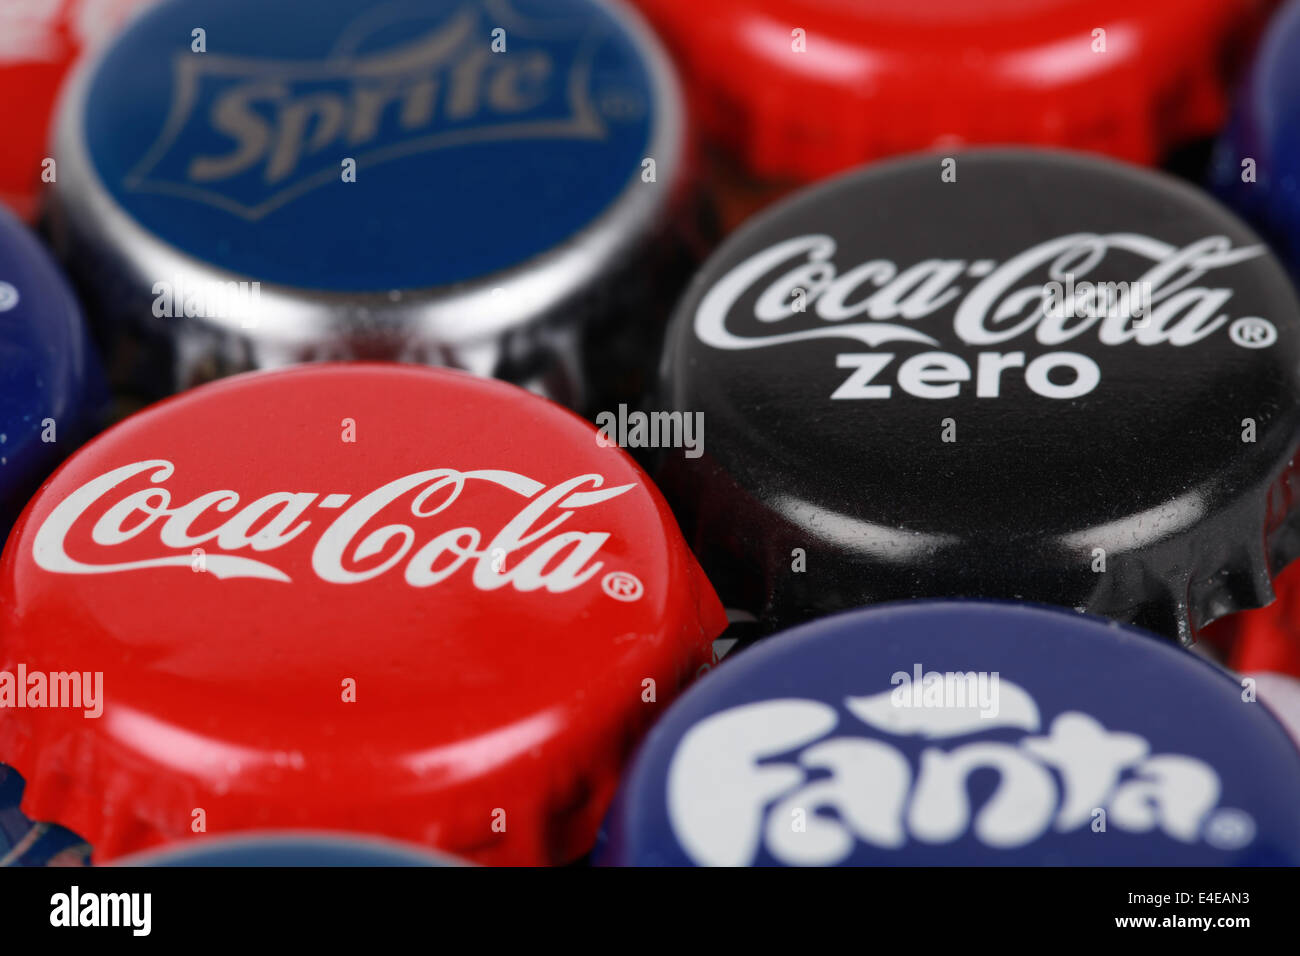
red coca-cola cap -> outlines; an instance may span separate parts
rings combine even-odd
[[[570,860],[589,850],[626,754],[662,706],[711,661],[711,641],[725,626],[725,616],[656,489],[622,450],[602,444],[595,429],[570,413],[512,386],[448,371],[374,364],[329,364],[231,378],[150,407],[88,444],[57,472],[23,513],[0,560],[0,668],[28,694],[0,720],[0,759],[27,777],[23,812],[84,835],[100,862],[159,843],[261,827],[347,829],[422,843],[488,863],[530,864]],[[34,702],[31,675],[44,675],[47,707]]]
[[[821,177],[873,158],[924,148],[941,142],[1042,144],[1075,147],[1150,164],[1173,145],[1216,132],[1226,112],[1224,88],[1234,50],[1254,32],[1268,4],[1252,0],[1035,0],[928,0],[919,4],[887,0],[715,0],[705,16],[694,0],[637,0],[677,55],[694,90],[693,104],[706,130],[740,155],[751,172],[762,177],[805,180]]]
[[[0,137],[0,200],[28,220],[35,215],[40,185],[58,172],[42,167],[49,153],[47,133],[54,106],[64,80],[81,54],[110,38],[129,16],[153,0],[7,0],[0,4],[0,102],[4,103],[4,135]]]
[[[1264,607],[1234,614],[1215,624],[1210,637],[1225,653],[1227,666],[1242,673],[1273,672],[1300,677],[1300,564],[1293,564],[1281,572],[1274,584],[1276,600]]]

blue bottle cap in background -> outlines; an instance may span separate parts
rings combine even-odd
[[[113,861],[118,866],[206,867],[289,866],[325,867],[342,866],[367,867],[455,866],[470,865],[461,860],[420,847],[370,835],[301,831],[253,831],[233,837],[203,837],[185,845],[148,851]],[[14,770],[0,763],[0,866],[89,866],[92,849],[80,836],[60,826],[29,820],[20,809],[25,780]]]
[[[76,300],[66,280],[33,235],[8,212],[0,208],[0,542],[31,494],[62,457],[74,450],[94,421],[104,399],[101,373]]]
[[[1300,3],[1292,2],[1276,14],[1259,43],[1254,61],[1237,95],[1233,116],[1215,151],[1211,172],[1213,189],[1268,237],[1295,275],[1300,273]]]
[[[1217,666],[1137,630],[1071,612],[1011,603],[945,601],[895,604],[828,617],[768,639],[717,668],[681,698],[649,735],[631,766],[609,818],[597,861],[617,865],[1045,865],[1297,865],[1300,859],[1300,754],[1274,716]]]
[[[669,220],[681,177],[684,137],[682,99],[667,59],[640,17],[617,0],[400,0],[359,3],[355,0],[195,0],[167,3],[141,17],[70,86],[57,123],[51,222],[55,243],[90,288],[96,309],[147,339],[171,339],[172,389],[232,371],[321,358],[389,358],[458,366],[517,380],[537,371],[537,352],[617,299],[628,262],[644,258]],[[227,283],[260,283],[255,294],[236,285],[224,300],[215,289]]]
[[[202,838],[184,846],[148,852],[122,858],[114,862],[114,866],[187,867],[408,867],[469,865],[452,857],[431,852],[424,848],[369,836],[308,831],[253,831],[241,836]]]
[[[80,836],[60,826],[29,820],[20,808],[25,781],[16,771],[0,763],[0,866],[89,866],[91,848]]]

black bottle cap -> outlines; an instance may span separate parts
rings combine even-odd
[[[1300,436],[1300,310],[1285,274],[1259,238],[1215,201],[1166,176],[1110,161],[1046,150],[978,150],[877,164],[799,193],[734,234],[701,270],[674,316],[663,361],[663,399],[669,408],[704,415],[703,455],[665,452],[658,475],[724,600],[775,628],[844,607],[914,596],[978,596],[1039,600],[1112,616],[1190,643],[1202,626],[1221,615],[1272,601],[1271,576],[1300,552],[1292,462]]]

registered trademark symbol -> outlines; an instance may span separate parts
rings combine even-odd
[[[640,599],[644,592],[644,588],[641,581],[634,575],[627,572],[610,572],[602,578],[601,586],[605,593],[614,599],[625,602],[632,602]]]
[[[1247,845],[1254,839],[1256,828],[1253,818],[1245,812],[1238,809],[1226,808],[1218,811],[1207,820],[1203,834],[1206,842],[1217,849],[1226,850],[1238,849]]]
[[[639,94],[630,90],[611,90],[605,92],[599,99],[599,110],[608,119],[616,121],[633,121],[638,120],[646,114],[646,100]]]
[[[1234,321],[1229,328],[1229,334],[1232,341],[1240,347],[1251,349],[1262,349],[1271,345],[1277,340],[1277,331],[1273,324],[1264,318],[1256,317],[1241,317]]]
[[[8,311],[17,306],[20,297],[17,288],[11,284],[7,282],[0,281],[0,312]]]

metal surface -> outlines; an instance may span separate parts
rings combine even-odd
[[[508,378],[571,405],[582,404],[580,337],[593,312],[606,309],[628,269],[652,254],[672,216],[684,146],[683,106],[678,85],[664,52],[637,13],[617,0],[598,0],[612,12],[638,46],[654,82],[655,116],[648,154],[657,161],[657,184],[642,184],[640,168],[628,170],[628,186],[602,215],[563,244],[512,268],[465,282],[437,287],[341,293],[262,282],[260,298],[245,314],[211,318],[153,318],[150,308],[154,283],[178,276],[196,284],[258,280],[211,266],[144,229],[113,199],[92,162],[84,136],[84,105],[99,59],[83,66],[71,83],[58,115],[55,148],[59,172],[46,222],[53,241],[97,306],[96,316],[115,341],[110,351],[116,381],[144,382],[145,392],[170,392],[237,371],[325,359],[378,358],[457,367],[481,374]],[[628,321],[637,321],[634,301],[629,309]]]

